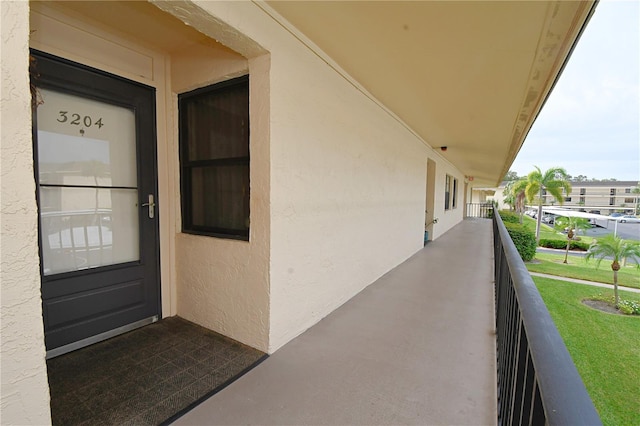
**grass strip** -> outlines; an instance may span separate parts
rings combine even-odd
[[[549,279],[534,277],[534,281],[569,351],[604,425],[634,425],[640,422],[640,405],[637,398],[640,393],[640,347],[638,337],[640,331],[640,317],[609,314],[585,306],[580,300],[602,293],[612,293],[612,291]],[[640,296],[633,293],[621,291],[621,298],[640,301]]]
[[[592,260],[587,263],[583,257],[571,256],[568,257],[568,264],[562,263],[564,259],[564,254],[536,253],[535,260],[540,263],[526,263],[527,269],[531,272],[535,272],[590,281],[613,284],[613,272],[610,266],[611,262],[604,260],[601,262],[600,267],[596,269],[596,262]],[[618,274],[618,282],[619,286],[635,288],[640,288],[640,270],[634,265],[630,265],[621,268]]]

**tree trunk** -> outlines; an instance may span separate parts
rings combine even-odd
[[[574,236],[573,227],[572,229],[571,224],[570,222],[569,227],[567,233],[567,244],[566,249],[564,262],[563,263],[567,264],[568,262],[568,252],[570,248],[571,240],[572,240]]]
[[[619,310],[619,305],[618,284],[618,272],[620,268],[620,265],[618,260],[614,258],[614,260],[611,265],[614,275],[614,292],[615,308]]]
[[[536,243],[539,244],[540,236],[540,232],[542,213],[542,207],[543,201],[542,196],[542,185],[541,187],[539,197],[539,202],[537,218],[536,227]]]
[[[618,283],[617,277],[618,279],[618,271],[616,270],[614,270],[614,290],[615,308],[618,309],[619,309],[619,301],[618,286],[617,281]]]

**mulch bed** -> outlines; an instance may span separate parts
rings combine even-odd
[[[607,302],[599,300],[592,300],[586,299],[581,302],[590,307],[607,313],[619,315],[625,315],[618,310],[611,304]]]

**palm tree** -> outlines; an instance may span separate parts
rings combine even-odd
[[[590,228],[590,224],[588,220],[583,218],[573,217],[558,217],[554,222],[554,227],[557,229],[562,231],[566,229],[567,231],[567,243],[566,247],[565,256],[563,263],[568,264],[568,252],[570,248],[571,242],[579,230],[585,230]]]
[[[523,222],[523,217],[525,209],[525,202],[526,194],[525,190],[526,190],[527,183],[526,179],[520,179],[513,184],[512,189],[513,194],[515,202],[515,208],[520,217],[520,224],[524,223]]]
[[[612,260],[611,266],[614,276],[614,288],[615,308],[619,309],[619,300],[617,280],[617,274],[620,269],[620,260],[627,258],[635,259],[637,265],[640,269],[640,243],[625,240],[612,234],[610,234],[592,243],[586,256],[587,261],[592,258],[596,258],[596,268],[599,266],[601,261],[606,258]]]
[[[571,186],[569,182],[569,177],[564,168],[558,167],[553,167],[547,170],[543,173],[538,166],[534,166],[536,170],[532,171],[527,177],[526,182],[525,192],[529,203],[533,203],[534,199],[538,196],[538,210],[536,228],[536,242],[539,242],[540,234],[540,229],[542,214],[543,196],[545,191],[561,204],[564,202],[563,191],[568,195],[571,190]]]

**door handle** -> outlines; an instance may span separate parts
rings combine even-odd
[[[156,205],[154,201],[154,195],[152,194],[148,194],[148,202],[141,205],[144,207],[148,207],[148,217],[153,220],[154,216],[155,206]]]

